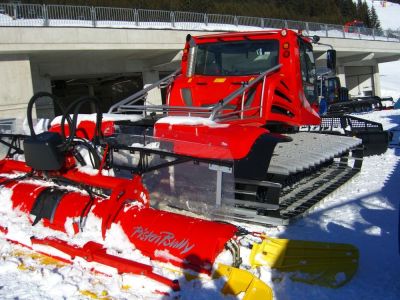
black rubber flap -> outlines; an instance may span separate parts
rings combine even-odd
[[[36,170],[59,170],[63,166],[65,155],[59,148],[62,142],[61,136],[57,133],[51,132],[44,132],[42,133],[28,138],[24,140],[24,148],[25,158],[26,164]]]
[[[363,132],[357,132],[355,135],[362,140],[364,147],[364,156],[379,155],[385,153],[388,147],[390,136],[388,131],[365,131]]]
[[[56,210],[60,202],[66,191],[54,188],[47,188],[41,192],[37,198],[33,207],[31,211],[31,214],[36,216],[32,226],[36,225],[40,220],[44,218],[49,220],[52,224],[54,216]]]

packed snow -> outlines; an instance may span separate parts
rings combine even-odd
[[[195,117],[175,116],[168,116],[170,117],[165,117],[158,120],[157,124],[181,125],[187,125],[191,126],[200,125],[208,127],[217,128],[224,128],[229,127],[229,124],[223,124],[217,123],[213,121],[208,118],[200,117]]]
[[[143,117],[140,115],[129,115],[117,114],[103,113],[102,116],[102,120],[105,121],[130,121],[134,122],[139,120]],[[78,127],[81,122],[86,121],[96,122],[96,120],[97,114],[93,113],[94,114],[79,114],[77,117],[77,125]],[[62,120],[62,116],[57,116],[52,120],[51,124],[52,126],[56,125],[60,125]],[[73,118],[73,115],[70,115],[71,119]]]

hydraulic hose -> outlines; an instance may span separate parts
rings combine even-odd
[[[47,92],[38,92],[32,96],[28,103],[27,112],[27,119],[30,132],[30,133],[32,137],[36,137],[36,133],[35,133],[33,125],[32,112],[33,106],[37,100],[43,97],[47,97],[51,99],[52,99],[53,103],[58,106],[58,107],[65,116],[65,111],[58,98],[52,94]],[[70,127],[71,125],[71,119],[68,114],[67,119],[67,121]],[[64,138],[65,140],[65,135]]]
[[[64,140],[65,138],[64,148],[65,150],[69,148],[73,141],[76,136],[77,124],[79,112],[83,104],[90,103],[94,104],[96,111],[96,121],[95,130],[92,141],[94,145],[98,145],[101,138],[102,138],[101,127],[102,117],[102,113],[98,104],[98,98],[90,96],[85,96],[80,98],[79,98],[70,104],[63,115],[61,121],[61,134]],[[80,140],[80,143],[84,145],[88,150],[90,154],[93,159],[92,163],[94,168],[99,168],[100,164],[100,158],[95,148],[89,143],[83,140]],[[64,126],[65,124],[65,120],[69,118],[69,114],[73,109],[73,116],[71,124],[69,127],[70,131],[69,136],[66,140],[65,136],[65,130]]]

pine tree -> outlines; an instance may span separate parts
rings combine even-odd
[[[341,13],[342,18],[341,23],[342,24],[344,24],[346,22],[351,21],[355,19],[357,14],[357,7],[355,3],[351,0],[338,0],[336,1]]]
[[[371,28],[373,28],[380,32],[382,31],[381,25],[376,12],[375,7],[374,9],[373,5],[370,11],[370,16]]]

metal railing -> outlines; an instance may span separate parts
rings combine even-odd
[[[0,119],[0,133],[2,134],[6,134],[15,132],[16,126],[16,119],[14,118],[8,118],[6,119]]]
[[[192,12],[152,10],[144,9],[101,7],[54,5],[26,4],[9,3],[0,3],[0,27],[30,27],[34,26],[45,27],[49,26],[56,27],[79,27],[124,28],[166,29],[181,30],[220,31],[236,31],[290,28],[288,29],[302,30],[305,34],[310,36],[315,34],[326,37],[400,42],[400,32],[392,30],[378,30],[370,28],[363,28],[329,24],[288,20],[229,15],[196,13]]]
[[[257,115],[262,118],[263,109],[265,100],[263,95],[266,79],[271,74],[280,69],[282,65],[279,64],[273,67],[262,73],[256,78],[249,82],[243,84],[243,86],[230,94],[223,99],[212,107],[211,112],[210,119],[212,120],[229,118],[231,116],[240,113],[240,119],[244,119],[244,112],[252,110],[258,110]],[[260,96],[260,105],[253,107],[245,108],[246,94],[247,92],[261,82],[262,82],[262,93]],[[222,111],[234,100],[240,96],[240,110],[236,110],[233,112],[223,113]]]
[[[108,113],[141,113],[144,118],[150,114],[155,113],[171,113],[177,115],[208,117],[211,121],[229,120],[233,119],[238,120],[260,118],[262,117],[265,101],[264,93],[267,77],[281,68],[281,63],[263,72],[256,78],[248,82],[243,82],[242,87],[231,93],[215,104],[207,106],[185,106],[163,105],[147,105],[147,98],[148,92],[154,89],[158,89],[165,88],[176,76],[180,74],[180,69],[155,83],[148,86],[144,89],[115,104],[109,109]],[[256,89],[259,84],[262,84],[259,105],[252,105],[249,100],[249,96],[252,90]],[[137,104],[142,101],[144,104]]]

